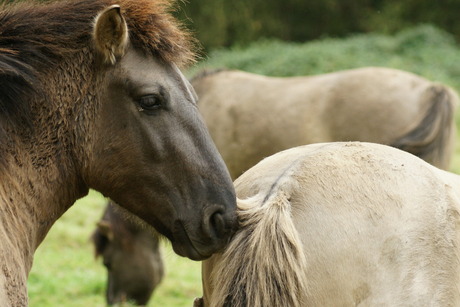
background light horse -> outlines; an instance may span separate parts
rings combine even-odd
[[[454,149],[455,131],[454,112],[458,102],[458,96],[453,90],[441,84],[437,84],[410,73],[393,69],[373,67],[368,67],[314,76],[283,78],[268,77],[240,71],[225,71],[203,72],[190,80],[199,97],[198,105],[219,151],[222,155],[234,179],[265,157],[288,148],[312,143],[340,141],[364,141],[390,145],[411,152],[437,167],[448,169],[451,156]]]
[[[204,298],[195,300],[195,306],[234,307],[288,306],[292,307],[311,306],[460,306],[460,177],[438,169],[412,155],[388,146],[369,143],[322,143],[290,149],[267,158],[246,172],[235,181],[241,226],[226,249],[203,262],[203,278]]]
[[[122,0],[115,2],[108,0],[82,0],[41,4],[23,3],[0,6],[0,279],[0,301],[3,306],[27,306],[26,282],[35,250],[56,220],[79,198],[87,194],[89,188],[96,189],[151,225],[168,238],[178,254],[194,259],[204,259],[225,246],[234,229],[236,200],[230,176],[210,137],[197,109],[193,90],[177,67],[193,58],[189,36],[183,32],[168,12],[170,2],[163,0]]]

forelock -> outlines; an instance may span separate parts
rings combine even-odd
[[[162,0],[121,0],[112,2],[121,6],[122,12],[127,22],[130,33],[130,38],[131,42],[135,47],[162,59],[167,62],[173,62],[180,67],[191,63],[195,61],[196,57],[195,49],[197,45],[196,41],[190,34],[171,14],[176,1]]]
[[[27,109],[29,95],[35,95],[43,89],[40,76],[53,71],[63,59],[74,59],[75,55],[84,49],[92,50],[93,46],[92,42],[93,22],[98,13],[110,5],[119,4],[128,26],[131,43],[134,47],[161,60],[174,63],[181,67],[195,60],[194,46],[196,46],[195,40],[190,35],[171,14],[175,1],[166,0],[66,0],[64,1],[50,1],[43,3],[36,1],[24,1],[13,4],[0,4],[0,117],[7,117],[14,121],[17,114],[24,114]]]

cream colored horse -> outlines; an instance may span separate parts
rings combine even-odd
[[[308,77],[274,78],[238,71],[223,71],[199,75],[191,80],[199,98],[199,107],[219,151],[222,155],[234,179],[265,157],[288,148],[312,143],[340,141],[365,141],[389,145],[408,151],[441,168],[447,169],[452,155],[455,135],[454,111],[459,97],[449,88],[404,71],[385,68],[370,67]]]
[[[357,142],[353,143],[325,143],[293,148],[267,158],[246,172],[235,181],[239,204],[241,227],[225,251],[203,262],[204,297],[195,301],[195,306],[231,307],[293,306],[460,306],[460,236],[460,177],[438,169],[414,156],[388,146]]]

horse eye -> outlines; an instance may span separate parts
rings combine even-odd
[[[156,95],[147,95],[140,98],[139,97],[138,103],[140,108],[139,111],[145,111],[143,110],[152,111],[158,109],[162,107],[163,107],[163,103],[162,98]]]

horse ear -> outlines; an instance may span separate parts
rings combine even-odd
[[[102,220],[97,223],[97,228],[99,232],[103,235],[110,241],[112,241],[114,237],[114,236],[111,224],[109,222]]]
[[[90,239],[91,239],[94,245],[95,249],[95,257],[97,258],[103,254],[105,249],[108,245],[113,239],[113,231],[111,226],[109,222],[103,220],[99,222],[98,221],[96,230],[95,230]]]
[[[203,298],[195,298],[193,305],[193,307],[204,307],[204,305]]]
[[[123,56],[128,42],[128,30],[126,22],[121,13],[119,5],[112,5],[104,10],[96,17],[93,34],[96,48],[102,55],[105,62],[115,64],[116,59]]]

